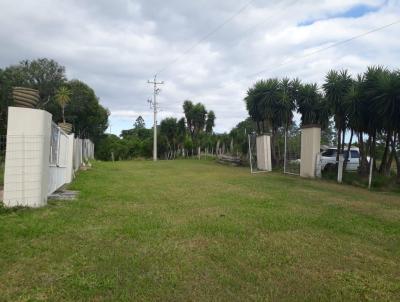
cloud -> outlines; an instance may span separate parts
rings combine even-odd
[[[167,116],[182,117],[182,104],[185,99],[202,102],[216,113],[216,130],[220,132],[227,131],[247,116],[243,99],[247,89],[259,77],[298,77],[306,81],[321,83],[327,71],[332,68],[347,68],[354,74],[364,71],[367,65],[379,64],[398,69],[398,56],[400,49],[400,41],[397,37],[400,24],[306,58],[298,59],[304,55],[332,44],[400,19],[400,0],[345,0],[329,1],[294,0],[276,1],[254,0],[239,14],[219,30],[199,44],[198,40],[243,7],[248,1],[209,0],[193,1],[174,0],[166,1],[149,0],[145,1],[118,0],[114,1],[64,0],[20,1],[0,0],[0,42],[0,69],[21,60],[42,57],[53,58],[66,67],[69,78],[79,78],[94,88],[101,101],[111,112],[112,131],[116,133],[125,128],[129,128],[138,115],[143,115],[148,126],[152,125],[152,113],[146,101],[152,95],[152,87],[147,82],[158,70],[163,69],[158,79],[165,81],[159,99],[161,110],[160,119]],[[264,69],[259,76],[248,76]],[[184,55],[193,45],[198,45]]]

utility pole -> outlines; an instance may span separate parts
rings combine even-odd
[[[147,100],[150,104],[151,108],[153,108],[154,118],[154,122],[153,129],[154,133],[153,146],[153,161],[157,161],[157,116],[158,106],[157,102],[156,97],[159,94],[160,90],[157,86],[157,85],[161,85],[165,83],[163,82],[165,81],[157,82],[157,75],[155,75],[153,81],[148,81],[149,84],[153,84],[153,100]]]

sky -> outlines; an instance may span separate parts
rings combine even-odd
[[[170,116],[179,118],[183,116],[182,103],[187,99],[205,104],[206,108],[216,113],[215,131],[219,133],[228,131],[247,116],[244,100],[247,89],[261,78],[280,77],[299,78],[304,82],[316,82],[321,85],[329,69],[347,69],[354,75],[364,71],[368,65],[384,65],[391,69],[400,69],[400,23],[396,24],[335,47],[327,48],[333,44],[400,20],[400,0],[336,0],[284,0],[280,1],[258,0],[199,0],[195,1],[173,0],[166,1],[152,0],[30,0],[0,0],[0,68],[15,64],[24,59],[51,58],[67,68],[67,78],[82,80],[93,88],[100,99],[101,104],[111,110],[110,127],[107,131],[119,135],[121,130],[131,128],[135,119],[141,114],[149,128],[152,124],[152,112],[147,101],[152,95],[153,86],[147,83],[157,72],[159,80],[164,81],[158,99],[160,107],[159,120]]]

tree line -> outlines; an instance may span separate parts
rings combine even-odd
[[[184,157],[198,155],[201,150],[214,153],[218,135],[213,132],[216,116],[212,110],[208,111],[202,103],[194,103],[189,100],[185,100],[182,107],[185,116],[179,119],[172,117],[168,117],[162,120],[157,127],[157,137],[158,157],[165,159],[174,159],[178,157]],[[147,128],[143,119],[140,115],[133,125],[132,129],[122,131],[120,137],[115,135],[109,134],[101,141],[98,147],[98,151],[99,159],[106,160],[112,159],[117,160],[131,159],[140,157],[147,158],[152,156],[153,136],[153,128]]]
[[[12,90],[13,87],[20,86],[39,90],[40,96],[40,101],[38,105],[38,109],[42,109],[52,113],[54,122],[67,122],[72,124],[73,132],[80,137],[85,138],[90,138],[96,143],[100,140],[104,132],[108,126],[108,118],[109,114],[108,110],[99,103],[99,99],[92,88],[82,81],[76,79],[68,80],[66,74],[65,67],[53,60],[45,58],[33,60],[25,60],[0,70],[0,135],[6,134],[7,122],[7,107],[13,105]],[[60,101],[64,101],[65,104],[60,109]],[[68,95],[68,104],[65,100],[65,95]]]
[[[344,153],[346,144],[348,149],[353,143],[359,147],[361,156],[360,173],[365,174],[368,168],[368,156],[374,158],[374,170],[384,175],[390,175],[393,161],[395,161],[397,168],[397,180],[400,181],[400,157],[399,153],[400,131],[400,70],[390,70],[381,66],[370,66],[365,72],[354,77],[346,70],[332,70],[327,73],[323,85],[319,86],[315,83],[303,83],[299,79],[275,78],[257,81],[247,92],[245,99],[246,107],[258,133],[272,133],[272,158],[275,163],[279,162],[276,149],[279,132],[283,129],[289,129],[293,123],[294,112],[298,112],[301,116],[301,125],[315,124],[320,125],[323,130],[327,130],[332,121],[336,132],[337,156]],[[349,138],[346,143],[346,132]]]

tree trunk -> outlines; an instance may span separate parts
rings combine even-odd
[[[339,159],[339,156],[341,148],[341,129],[338,129],[338,140],[337,151],[336,160],[338,163]]]
[[[392,136],[391,131],[388,131],[386,139],[384,153],[382,159],[381,164],[379,168],[379,173],[382,174],[386,175],[387,165],[387,160],[389,148],[391,137]]]
[[[395,159],[396,163],[397,173],[396,181],[399,185],[400,183],[400,160],[396,150],[396,139],[392,140],[392,143],[393,155]],[[400,142],[400,133],[398,133],[398,138]]]
[[[276,139],[276,132],[274,128],[272,131],[271,147],[272,153],[272,161],[275,166],[277,162],[276,150],[275,149],[276,143],[275,145]]]
[[[353,138],[353,133],[354,135],[353,129],[351,129],[351,133],[349,142],[347,151],[348,157],[347,159],[344,163],[344,165],[343,169],[345,170],[347,166],[348,161],[346,161],[348,160],[350,156],[351,146]]]
[[[345,137],[346,131],[343,127],[342,133],[342,137],[341,150],[341,154],[345,153],[344,152],[345,144]]]
[[[367,147],[364,142],[363,137],[363,132],[361,132],[360,131],[359,136],[360,153],[361,157],[360,167],[359,171],[361,175],[367,175],[368,171],[367,149]]]
[[[376,171],[377,171],[376,158],[376,132],[375,130],[373,137],[372,143],[371,156],[374,160],[373,161],[373,170]]]
[[[387,166],[385,170],[385,174],[384,175],[388,177],[389,177],[391,173],[391,169],[394,157],[394,152],[396,151],[392,150],[389,157],[387,164]]]

